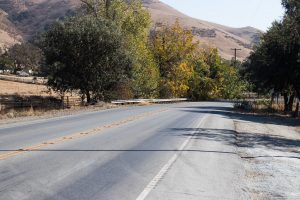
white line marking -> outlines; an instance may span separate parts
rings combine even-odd
[[[137,200],[145,200],[146,198],[152,190],[156,187],[158,183],[163,177],[175,162],[179,156],[180,152],[180,151],[184,150],[196,132],[196,131],[186,139],[183,143],[178,150],[178,152],[174,154],[171,158],[162,168],[158,173],[150,182],[140,194],[136,199]],[[204,115],[199,123],[198,128],[200,128],[206,117],[206,114],[205,117]]]

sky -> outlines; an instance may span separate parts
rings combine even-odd
[[[281,0],[160,0],[163,2],[173,7],[187,15],[195,18],[237,28],[251,26],[259,29],[265,31],[269,28],[274,20],[279,20],[282,18],[284,11],[281,5]]]

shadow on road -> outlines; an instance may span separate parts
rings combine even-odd
[[[193,140],[201,140],[221,142],[227,145],[232,145],[240,147],[255,148],[260,146],[264,146],[269,148],[278,150],[283,152],[285,151],[297,153],[300,153],[300,140],[285,138],[277,135],[258,133],[251,133],[243,132],[241,135],[232,130],[221,129],[189,128],[167,128],[164,132],[173,136],[180,137],[186,137],[193,136]],[[291,126],[300,125],[299,120],[278,117],[260,116],[250,114],[238,113],[233,110],[234,109],[229,107],[205,106],[200,106],[196,107],[180,107],[181,112],[190,112],[202,114],[204,113],[221,115],[221,116],[235,120],[249,121],[258,123],[269,124],[287,125]],[[199,149],[189,149],[185,150],[169,149],[38,149],[29,151],[42,152],[44,151],[49,152],[190,152],[209,153],[232,154],[236,154],[236,152]],[[4,149],[0,149],[0,152],[24,151],[28,150]]]
[[[234,120],[251,121],[251,122],[267,124],[281,125],[292,126],[300,126],[300,120],[286,117],[261,115],[257,115],[250,113],[241,113],[234,110],[235,109],[231,107],[217,106],[196,106],[194,107],[181,107],[181,111],[185,112],[189,112],[203,114],[214,114],[232,118]]]
[[[228,130],[198,129],[200,130],[192,129],[173,129],[173,131],[181,131],[183,135],[192,134],[192,132],[196,131],[195,136],[196,139],[211,140],[218,141],[222,141],[228,144],[235,144],[241,147],[254,148],[260,146],[264,146],[269,148],[278,150],[283,151],[287,151],[296,153],[300,153],[300,140],[296,139],[290,139],[274,134],[252,133],[244,132],[238,135],[236,132]],[[202,114],[214,114],[218,115],[235,120],[265,124],[279,125],[290,126],[300,126],[300,120],[283,117],[279,117],[263,116],[253,114],[236,112],[233,108],[229,107],[207,106],[200,106],[196,107],[181,107],[181,111],[186,112],[190,112]]]
[[[257,133],[244,133],[237,135],[236,131],[221,129],[204,129],[186,128],[180,129],[182,128],[174,128],[170,131],[179,136],[189,136],[193,135],[195,140],[196,139],[214,141],[218,141],[228,145],[236,145],[239,147],[255,148],[259,146],[264,146],[269,148],[283,151],[287,151],[291,152],[291,150],[285,148],[293,148],[295,153],[300,153],[300,140],[289,139],[275,135],[268,135]]]
[[[193,140],[200,140],[216,142],[221,142],[227,145],[236,145],[240,147],[255,148],[260,146],[264,146],[273,149],[292,152],[299,153],[300,145],[300,140],[289,139],[274,135],[269,135],[254,133],[244,133],[238,136],[235,131],[223,129],[214,129],[192,128],[169,128],[167,132],[177,137],[186,137],[193,136]],[[237,154],[234,152],[228,152],[211,150],[195,149],[180,150],[176,149],[43,149],[33,150],[0,149],[0,152],[25,151],[32,151],[67,152],[193,152],[212,153],[233,154]]]

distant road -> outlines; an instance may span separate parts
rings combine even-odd
[[[224,117],[213,117],[221,111],[226,112],[232,105],[228,103],[180,103],[168,105],[136,106],[81,114],[44,120],[32,121],[0,126],[0,199],[7,200],[34,199],[77,200],[102,199],[106,200],[181,199],[217,199],[223,197],[227,199],[234,199],[240,195],[238,184],[240,176],[240,165],[234,143],[234,125]],[[201,134],[206,140],[197,138]],[[186,190],[194,191],[190,193],[182,192]]]

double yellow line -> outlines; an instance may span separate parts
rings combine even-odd
[[[95,128],[89,130],[71,134],[63,137],[61,137],[38,144],[28,147],[16,150],[13,150],[7,153],[1,154],[0,155],[0,160],[4,160],[24,153],[39,150],[41,149],[52,145],[64,143],[73,140],[101,133],[101,131],[103,131],[111,128],[115,128],[128,123],[142,119],[147,117],[167,111],[167,109],[160,109],[162,110],[158,110],[141,114],[141,115],[134,116],[123,120],[117,121],[111,124],[106,125]]]

